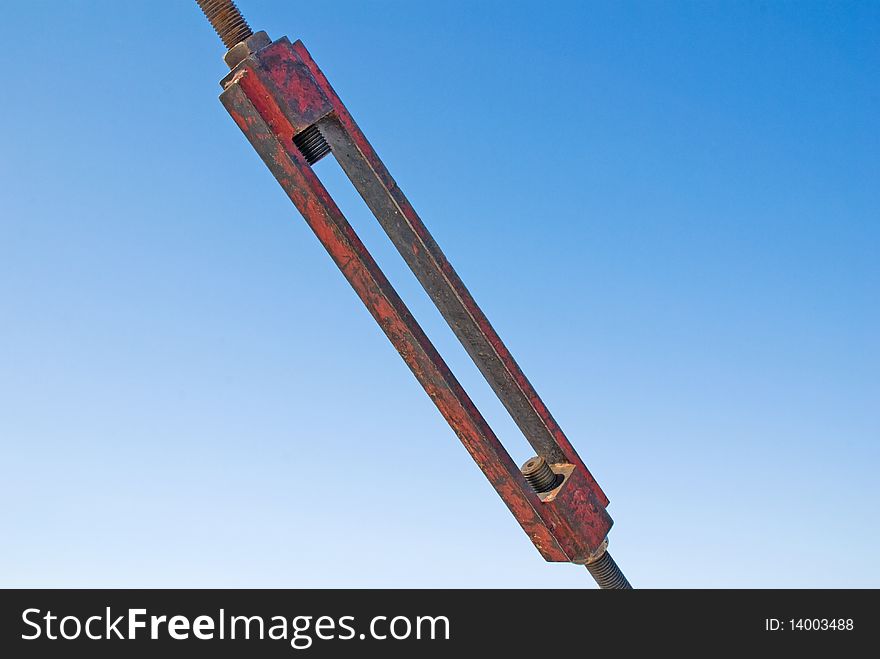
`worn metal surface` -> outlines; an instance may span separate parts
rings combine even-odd
[[[232,0],[195,0],[227,48],[231,49],[238,43],[243,41],[252,35],[250,27]]]
[[[222,82],[221,101],[304,217],[337,265],[532,541],[547,560],[583,562],[593,555],[606,538],[612,522],[605,509],[608,500],[504,345],[301,42],[291,43],[285,37],[245,57]],[[342,167],[539,456],[559,475],[559,485],[540,496],[534,491],[352,229],[309,164],[327,153],[327,146]]]

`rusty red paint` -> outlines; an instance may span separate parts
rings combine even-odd
[[[513,378],[568,462],[578,465],[583,471],[596,497],[606,507],[609,501],[517,363],[442,252],[430,250],[447,277],[451,286],[496,352],[500,361]],[[353,140],[362,155],[390,191],[406,220],[421,239],[430,245],[435,243],[427,229],[390,174],[330,84],[301,41],[296,41],[292,47],[309,68],[317,83],[332,105],[335,116]],[[421,246],[413,244],[412,249],[415,254]]]
[[[549,561],[582,561],[600,546],[613,523],[605,510],[608,500],[445,257],[301,42],[279,40],[243,61],[226,81],[221,101],[272,172],[399,353],[542,555]],[[517,400],[530,406],[516,408],[530,423],[537,418],[543,438],[568,476],[551,497],[539,497],[528,484],[514,462],[364,246],[306,160],[294,144],[293,137],[318,122],[342,135],[359,152],[348,157],[360,157],[388,193],[388,201],[405,219],[413,237],[404,249],[413,256],[433,259],[431,265],[444,275],[443,285],[453,292],[481,334],[478,338],[491,346],[505,386],[515,383]]]

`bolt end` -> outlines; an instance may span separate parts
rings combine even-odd
[[[522,474],[537,493],[541,493],[548,492],[556,487],[558,483],[557,475],[543,457],[535,456],[524,463],[521,468]]]
[[[228,50],[253,35],[253,32],[235,4],[232,0],[195,0]]]

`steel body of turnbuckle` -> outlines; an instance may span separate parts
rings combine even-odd
[[[608,500],[365,137],[300,40],[282,38],[272,42],[264,32],[252,33],[229,0],[197,0],[229,48],[225,58],[232,71],[222,80],[221,102],[256,150],[524,530],[546,560],[586,564],[602,587],[629,587],[605,550],[612,521],[606,510]],[[334,156],[538,455],[519,469],[364,246],[311,167],[327,153]]]

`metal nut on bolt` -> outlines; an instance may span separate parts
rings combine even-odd
[[[224,56],[224,60],[231,70],[234,68],[246,58],[253,53],[269,45],[272,42],[265,31],[260,31],[253,34],[244,40],[234,45]]]
[[[594,563],[601,559],[606,552],[608,547],[609,542],[607,536],[602,543],[583,563],[587,565]]]

